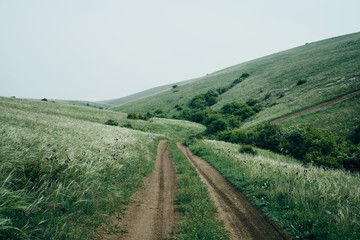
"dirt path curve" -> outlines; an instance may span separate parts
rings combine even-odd
[[[135,203],[127,208],[124,219],[119,223],[120,233],[109,236],[105,236],[106,239],[125,239],[138,240],[149,239],[153,240],[158,239],[171,239],[175,224],[181,217],[180,212],[177,211],[175,205],[175,199],[177,194],[176,175],[173,163],[168,147],[168,141],[164,140],[159,142],[155,167],[152,174],[146,180],[144,188],[135,193],[132,198]]]
[[[243,240],[252,239],[260,240],[264,239],[269,240],[275,239],[278,240],[285,239],[281,233],[272,225],[270,224],[265,215],[255,208],[247,198],[246,196],[239,191],[216,170],[208,163],[202,159],[192,154],[190,150],[181,143],[177,143],[178,147],[185,155],[194,166],[202,179],[206,184],[213,200],[218,209],[220,219],[224,220],[225,227],[230,231],[232,240],[242,239]]]
[[[329,106],[334,104],[348,99],[360,94],[360,90],[358,90],[356,91],[351,93],[335,98],[331,100],[306,109],[298,112],[293,113],[288,115],[274,120],[269,123],[274,124],[280,122],[300,116],[315,110]]]

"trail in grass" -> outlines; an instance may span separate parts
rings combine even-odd
[[[247,198],[247,197],[238,190],[207,162],[200,158],[192,154],[190,150],[185,145],[178,143],[179,148],[194,166],[199,173],[200,176],[207,186],[219,212],[219,217],[224,221],[225,227],[231,232],[231,239],[235,240],[238,239],[254,239],[258,240],[265,239],[269,240],[276,239],[276,240],[285,239],[283,235],[269,222],[265,215],[255,208]]]
[[[132,199],[134,200],[134,204],[127,208],[124,219],[118,222],[118,233],[105,236],[105,239],[169,239],[173,237],[174,226],[181,216],[175,206],[175,199],[177,194],[176,177],[175,169],[173,163],[168,147],[168,141],[163,140],[159,142],[157,157],[153,173],[147,178],[144,188],[135,193]]]
[[[314,106],[303,110],[298,112],[293,113],[288,115],[274,120],[269,123],[274,124],[303,115],[316,110],[332,105],[336,103],[341,102],[358,95],[360,94],[360,90],[357,90],[357,91],[338,97],[328,101]]]

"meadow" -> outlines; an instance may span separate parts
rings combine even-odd
[[[253,203],[265,212],[273,222],[286,231],[289,236],[298,239],[358,239],[360,230],[360,210],[359,206],[360,200],[360,180],[359,175],[339,170],[332,170],[303,165],[294,159],[263,150],[257,149],[258,155],[239,153],[239,145],[222,142],[206,140],[201,140],[189,145],[194,154],[201,156],[233,183],[237,188],[246,193]]]
[[[126,114],[84,107],[32,100],[14,99],[0,97],[0,196],[1,200],[0,211],[0,238],[5,239],[92,239],[99,238],[99,233],[95,229],[102,224],[109,224],[114,213],[121,215],[124,211],[124,205],[130,201],[130,197],[143,183],[143,178],[151,173],[154,165],[158,141],[166,136],[179,132],[176,138],[180,139],[183,134],[200,132],[204,130],[203,126],[184,121],[175,124],[175,120],[154,119],[150,121],[128,120]],[[109,119],[115,119],[122,124],[132,124],[134,128],[138,128],[142,131],[103,124]],[[158,132],[149,133],[143,131]]]

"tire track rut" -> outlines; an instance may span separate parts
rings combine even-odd
[[[156,240],[173,238],[173,232],[177,221],[180,220],[181,216],[180,212],[176,210],[175,201],[178,190],[176,183],[176,176],[175,169],[172,158],[168,149],[168,141],[163,140],[159,142],[157,153],[157,157],[154,169],[152,173],[146,180],[144,188],[135,193],[132,198],[134,200],[135,204],[129,206],[127,209],[123,220],[118,222],[120,233],[105,236],[105,239],[113,240],[116,239],[123,239],[127,240],[134,239],[140,240],[147,239]]]
[[[268,220],[265,215],[255,208],[245,195],[243,194],[237,189],[216,170],[208,163],[202,159],[192,154],[190,150],[186,146],[181,143],[177,143],[178,147],[193,165],[196,169],[200,176],[207,186],[218,210],[219,216],[224,222],[225,227],[231,232],[231,238],[235,240],[240,239],[253,239],[259,240],[263,239],[274,240],[286,239]]]

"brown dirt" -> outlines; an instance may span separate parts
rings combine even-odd
[[[177,221],[180,220],[181,216],[180,212],[176,210],[175,199],[177,194],[176,175],[173,163],[168,147],[168,141],[163,140],[159,142],[156,163],[152,174],[146,180],[144,188],[135,193],[132,198],[135,204],[129,206],[122,221],[118,220],[116,224],[119,230],[117,233],[108,234],[102,238],[111,240],[118,239],[134,239],[138,240],[147,239],[169,239],[173,238],[174,227]]]
[[[219,218],[223,220],[226,228],[230,231],[232,239],[254,239],[258,240],[265,239],[269,240],[273,239],[275,240],[286,239],[268,220],[266,216],[253,206],[246,196],[237,189],[216,170],[208,163],[202,159],[192,154],[188,148],[182,144],[178,143],[179,148],[194,166],[198,172],[200,176],[207,186],[214,201],[218,209],[219,214]]]
[[[280,122],[300,116],[310,112],[313,111],[329,106],[339,102],[343,101],[360,94],[360,90],[358,90],[356,91],[351,93],[335,98],[331,100],[306,109],[289,115],[276,119],[270,122],[271,124],[275,124],[279,122]]]

